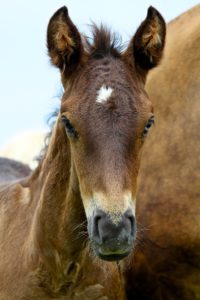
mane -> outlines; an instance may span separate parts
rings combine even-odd
[[[91,26],[92,30],[92,36],[91,38],[87,37],[85,37],[86,42],[85,49],[91,56],[98,59],[98,58],[102,58],[110,55],[115,57],[119,57],[124,49],[124,44],[123,46],[122,41],[121,36],[120,36],[114,32],[112,32],[109,28],[102,24],[98,27],[94,22]]]
[[[54,125],[56,122],[57,117],[59,113],[59,109],[57,108],[48,116],[47,121],[47,123],[49,127],[49,130],[46,134],[43,141],[43,145],[41,149],[39,154],[38,155],[35,159],[39,164],[43,159],[47,151],[49,144],[49,142],[51,138]]]

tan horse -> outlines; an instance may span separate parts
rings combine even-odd
[[[138,233],[141,244],[133,263],[134,274],[127,274],[129,281],[129,299],[138,300],[142,299],[155,300],[200,300],[200,294],[200,4],[168,24],[166,51],[161,66],[154,71],[150,75],[147,87],[148,92],[153,102],[155,111],[155,125],[144,147],[139,188],[137,199],[137,208],[138,220],[144,227],[143,233]]]
[[[62,81],[65,90],[57,119],[53,128],[48,147],[38,167],[29,177],[19,178],[27,175],[27,168],[8,160],[1,160],[0,219],[0,300],[62,299],[121,300],[125,297],[119,264],[115,263],[132,252],[136,235],[135,206],[136,184],[140,162],[141,149],[149,129],[153,122],[153,112],[152,105],[144,89],[144,84],[148,70],[157,65],[162,55],[165,37],[165,23],[162,17],[154,8],[150,7],[146,18],[137,31],[126,50],[122,51],[117,47],[116,40],[104,27],[94,29],[92,42],[82,39],[77,29],[70,19],[65,6],[54,14],[49,23],[47,35],[48,51],[53,64],[60,69]]]

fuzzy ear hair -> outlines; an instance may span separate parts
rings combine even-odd
[[[153,67],[157,66],[162,56],[165,42],[166,30],[166,25],[164,20],[160,13],[156,9],[151,6],[148,10],[146,19],[142,23],[136,32],[134,37],[132,41],[133,45],[133,51],[135,60],[135,64],[139,66],[143,71],[147,71]]]
[[[73,71],[80,61],[81,55],[83,51],[83,45],[82,47],[81,37],[76,27],[71,20],[68,14],[68,9],[64,6],[58,10],[52,17],[49,22],[47,32],[47,42],[48,52],[51,59],[52,63],[56,66],[63,72],[67,75]]]

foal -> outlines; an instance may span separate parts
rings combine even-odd
[[[106,261],[118,261],[130,254],[133,248],[136,235],[135,208],[136,183],[139,168],[142,144],[153,121],[153,113],[152,104],[143,88],[148,70],[157,65],[162,55],[165,37],[165,23],[162,17],[154,8],[150,7],[146,18],[137,31],[126,50],[122,52],[116,43],[116,39],[103,27],[94,27],[92,44],[87,40],[82,41],[81,35],[69,17],[67,7],[62,7],[53,16],[48,24],[47,41],[49,55],[53,64],[59,68],[64,89],[61,106],[46,152],[37,169],[28,177],[3,184],[0,193],[1,202],[0,217],[0,299],[102,299],[124,299],[125,295],[121,274],[117,264]],[[105,260],[100,263],[99,258]]]

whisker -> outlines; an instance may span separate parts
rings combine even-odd
[[[83,222],[75,226],[74,227],[72,230],[72,232],[74,232],[80,229],[82,229],[82,227],[83,227],[87,228],[86,224],[87,226],[87,220],[84,220]]]

